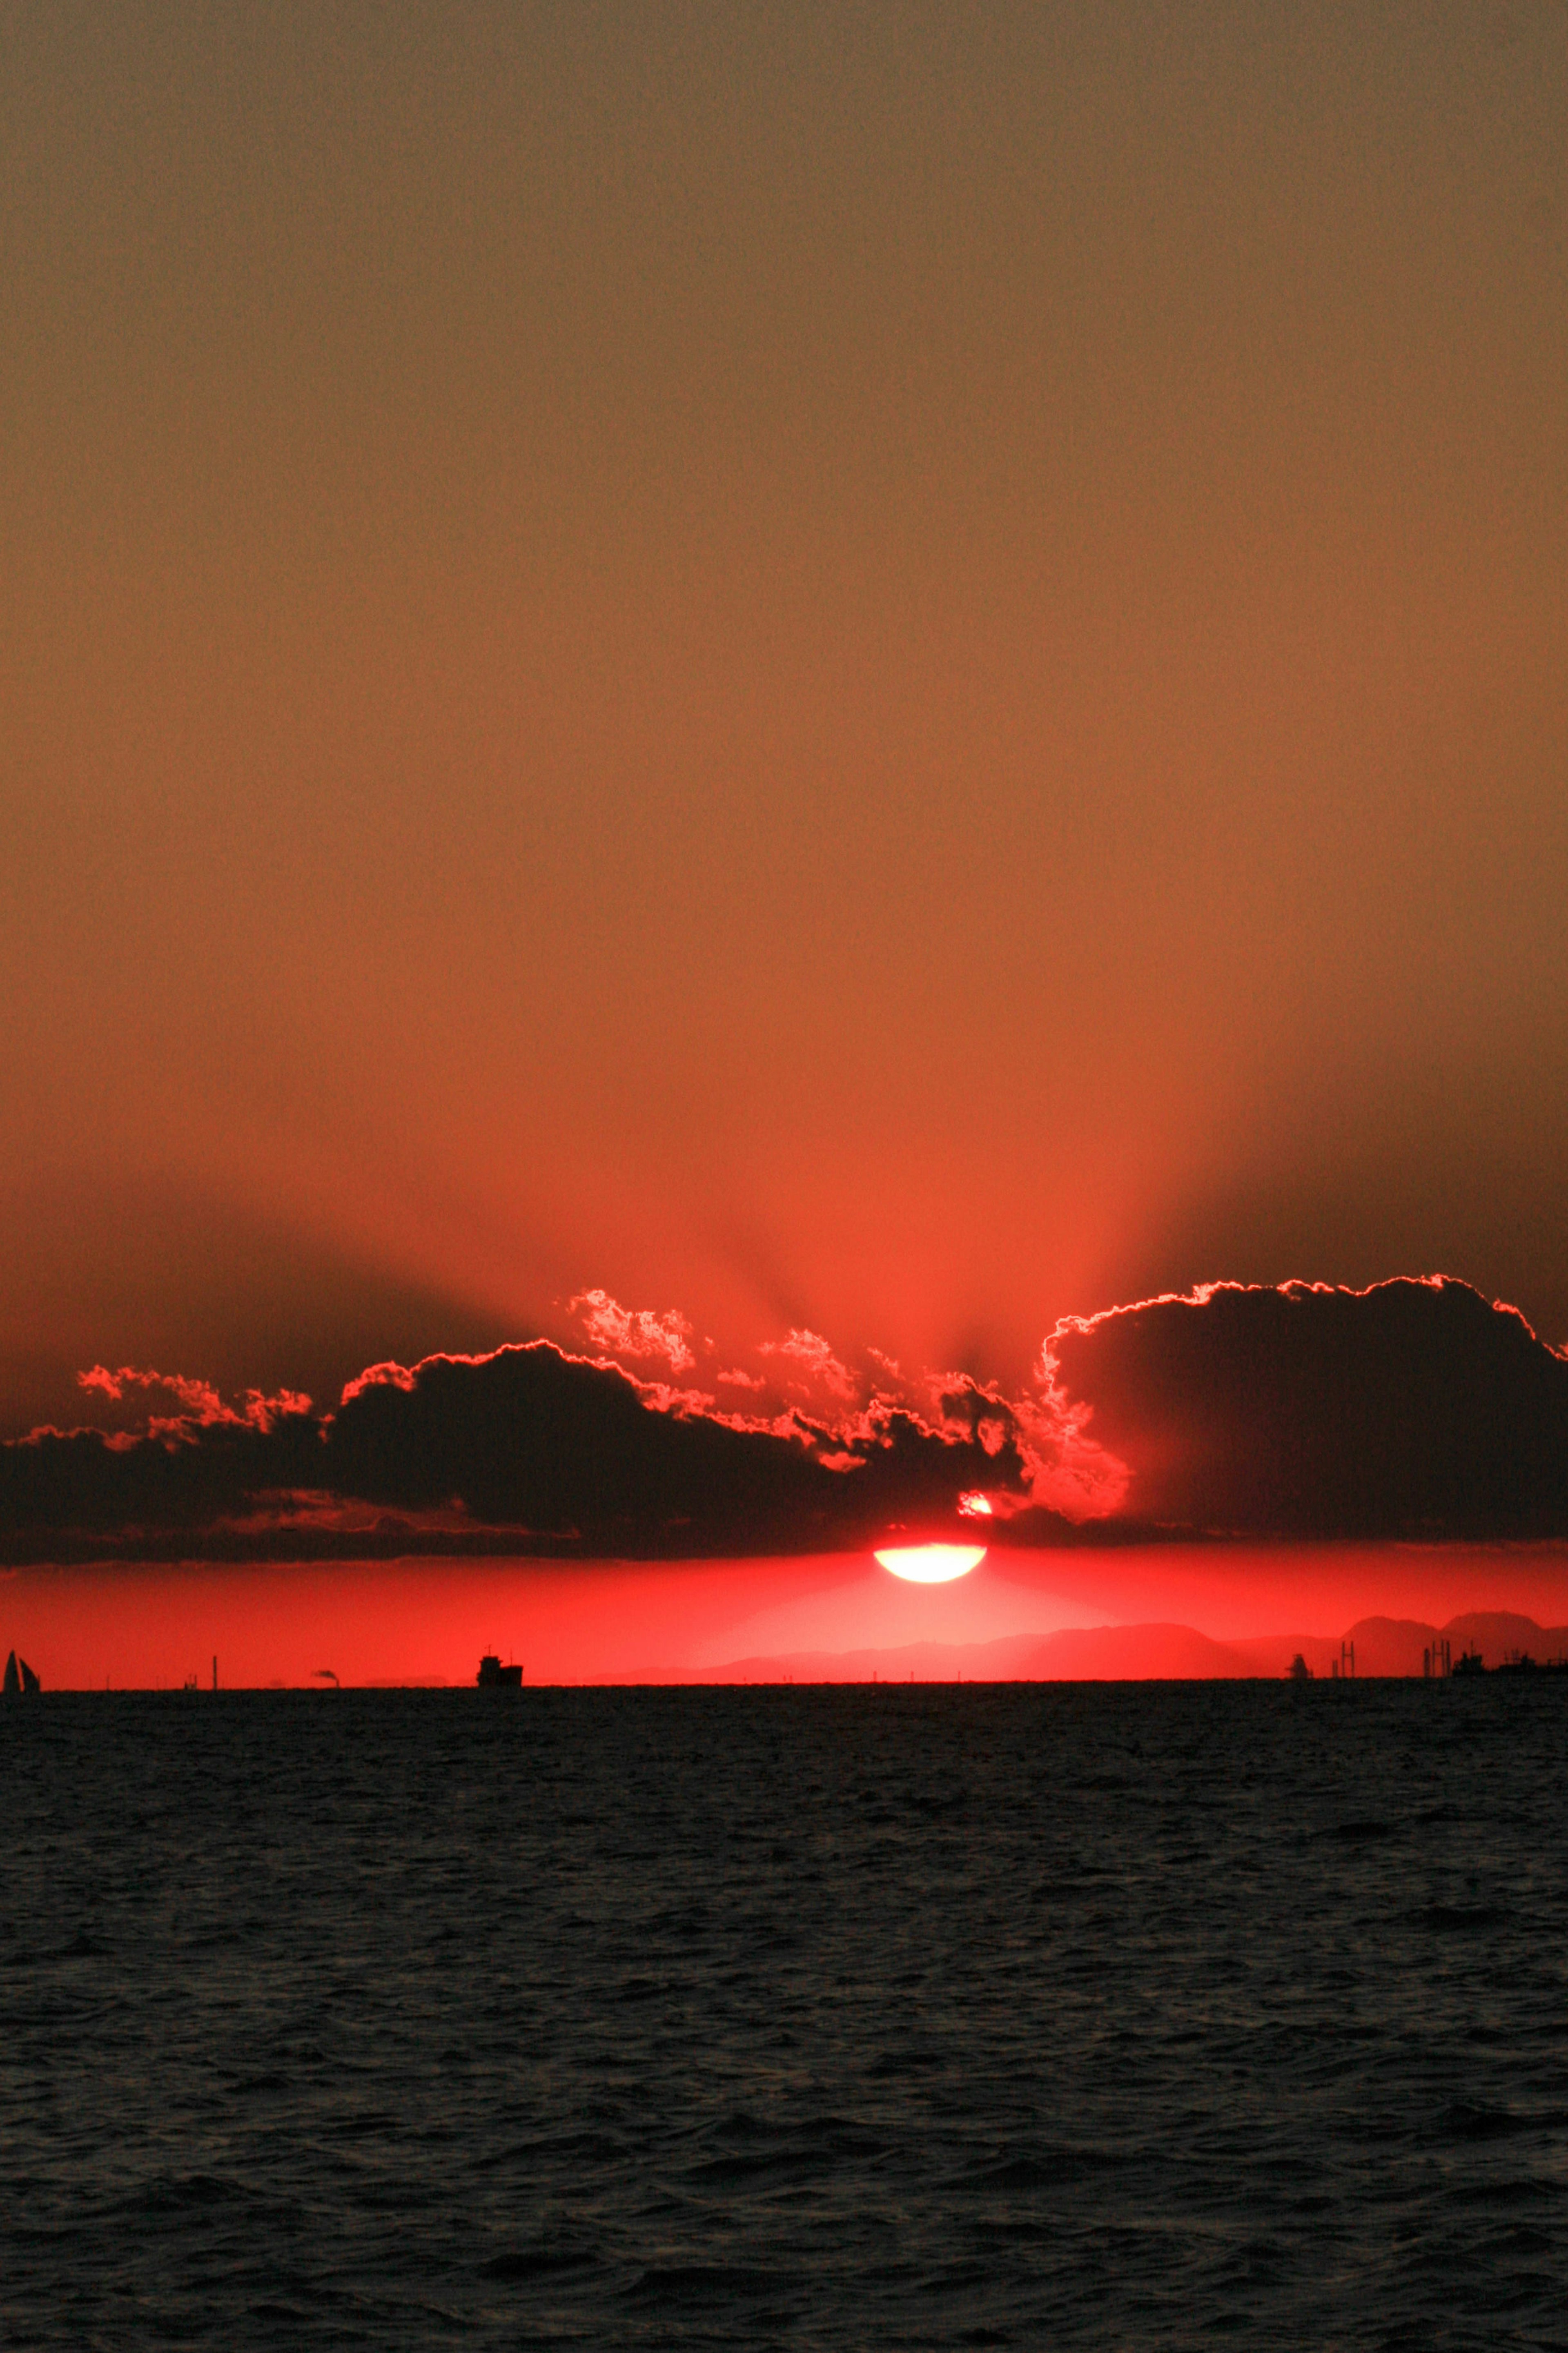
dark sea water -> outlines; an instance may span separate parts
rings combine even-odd
[[[1150,2346],[1542,2347],[1568,2345],[1568,1678],[1426,1684],[1047,1686],[128,1696],[51,1696],[0,1710],[0,2326],[6,2346],[1146,2347]]]

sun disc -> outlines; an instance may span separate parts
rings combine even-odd
[[[874,1558],[895,1576],[907,1580],[931,1584],[951,1581],[970,1573],[985,1556],[986,1546],[931,1542],[923,1545],[877,1549]]]

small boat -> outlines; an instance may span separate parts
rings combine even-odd
[[[496,1654],[485,1654],[481,1659],[477,1678],[477,1684],[479,1689],[520,1690],[522,1683],[523,1668],[521,1663],[510,1663],[503,1665]]]
[[[4,1674],[4,1694],[7,1696],[37,1694],[41,1689],[40,1681],[37,1673],[25,1660],[19,1660],[16,1651],[11,1651],[8,1655]]]

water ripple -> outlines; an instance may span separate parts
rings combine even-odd
[[[458,1694],[46,1697],[0,1714],[7,1853],[0,1946],[1,2336],[24,2345],[783,2347],[816,2352],[955,2346],[1501,2348],[1561,2345],[1568,2177],[1568,1874],[1559,1831],[1568,1743],[1563,1692],[1498,1685],[1041,1687],[531,1693],[518,1704]]]

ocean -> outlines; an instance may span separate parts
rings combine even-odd
[[[0,1708],[0,2325],[7,2347],[1173,2347],[1563,2348],[1568,2325],[1568,1677],[1436,1682],[536,1690],[44,1695]]]

